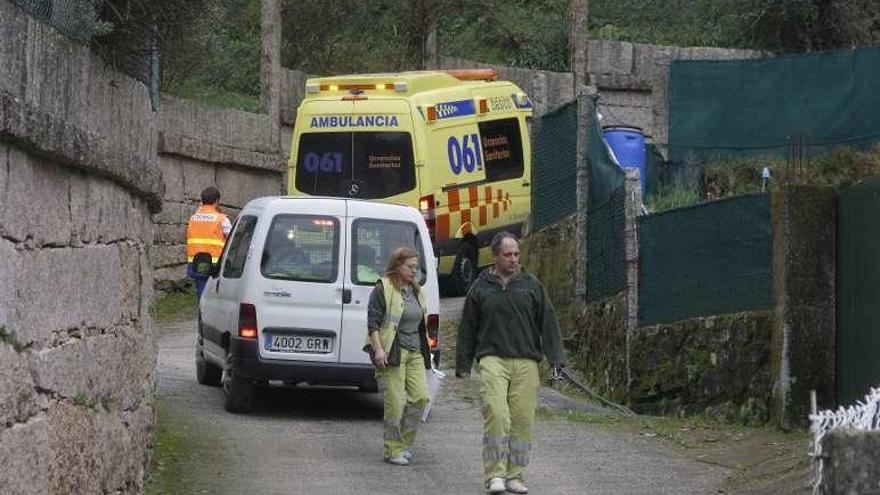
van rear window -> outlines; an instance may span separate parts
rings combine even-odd
[[[261,260],[261,271],[264,276],[271,279],[312,282],[335,282],[338,273],[339,221],[333,217],[298,215],[278,215],[273,218],[265,244]]]
[[[334,132],[330,133],[305,133],[300,138],[296,168],[295,185],[298,191],[312,195],[374,199],[386,198],[412,190],[416,186],[411,134],[404,132]]]
[[[418,229],[415,224],[409,222],[361,218],[356,220],[353,225],[352,266],[352,281],[358,285],[373,285],[383,273],[394,250],[400,247],[412,247],[419,253],[420,271],[416,276],[419,283],[425,285],[427,272],[421,238]]]

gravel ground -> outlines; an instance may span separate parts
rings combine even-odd
[[[195,321],[189,320],[160,325],[159,362],[159,401],[171,417],[185,417],[188,423],[196,425],[198,434],[210,437],[211,448],[219,451],[203,457],[221,465],[201,466],[198,452],[188,462],[195,493],[228,494],[420,494],[424,493],[485,494],[481,481],[481,423],[475,380],[447,380],[430,419],[424,424],[415,448],[415,460],[410,467],[394,467],[381,462],[381,397],[349,390],[304,388],[266,389],[258,395],[256,411],[247,415],[235,415],[224,412],[220,388],[200,386],[195,381],[194,361]],[[688,459],[658,439],[560,419],[539,421],[536,426],[536,440],[527,474],[531,494],[714,494],[730,470]],[[542,408],[565,408],[565,402],[558,395],[544,391],[541,396]],[[460,308],[461,300],[444,300],[444,314],[451,317]]]

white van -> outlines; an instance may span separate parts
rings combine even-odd
[[[201,298],[196,356],[198,383],[223,386],[226,410],[242,412],[251,408],[253,387],[274,382],[357,386],[366,391],[376,391],[375,372],[367,354],[362,350],[365,343],[368,299],[394,248],[411,245],[420,253],[421,283],[426,291],[428,332],[435,361],[439,359],[439,293],[436,267],[429,234],[421,213],[412,207],[338,198],[302,197],[262,197],[249,202],[240,214]]]

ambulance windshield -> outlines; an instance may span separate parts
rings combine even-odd
[[[411,135],[406,132],[325,132],[321,133],[303,133],[300,139],[296,166],[295,185],[298,191],[312,195],[374,199],[386,198],[412,190],[416,185]]]

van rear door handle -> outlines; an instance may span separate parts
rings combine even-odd
[[[530,186],[530,182],[523,182],[522,185],[524,187],[528,187]]]
[[[352,293],[351,289],[342,289],[342,300],[343,304],[348,304],[351,302],[352,298]]]

